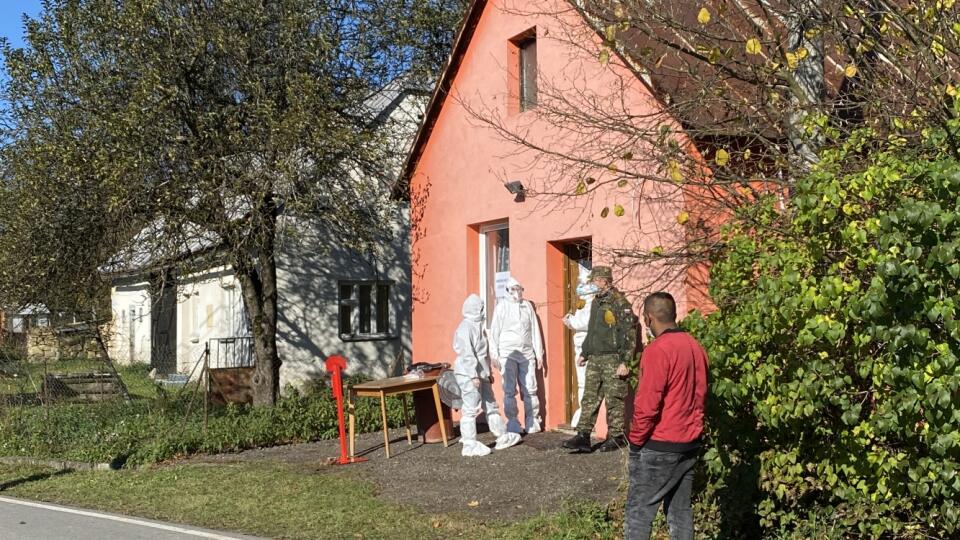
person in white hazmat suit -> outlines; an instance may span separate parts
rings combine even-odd
[[[596,285],[588,282],[577,285],[576,293],[580,299],[576,310],[563,318],[563,323],[573,331],[574,358],[581,358],[582,345],[586,337],[589,321],[592,302],[598,290]],[[581,412],[581,405],[585,387],[586,371],[586,362],[582,365],[575,362],[576,368],[578,391],[578,407],[571,419],[571,428],[578,425]]]
[[[462,403],[460,424],[462,451],[462,456],[482,456],[490,453],[490,447],[477,441],[476,419],[481,411],[485,412],[489,428],[497,437],[496,449],[502,449],[516,444],[520,439],[518,434],[507,432],[491,387],[491,372],[488,360],[488,345],[483,333],[483,326],[485,319],[482,300],[475,294],[471,294],[464,302],[462,310],[463,318],[455,333],[453,347],[458,356],[454,364],[454,371],[461,394]]]
[[[518,388],[524,403],[525,422],[523,426],[528,434],[541,431],[538,393],[537,370],[543,368],[544,353],[540,327],[531,303],[523,299],[523,288],[517,280],[511,277],[506,283],[507,297],[499,300],[494,310],[490,329],[491,357],[499,363],[503,378],[504,400],[504,409],[507,419],[507,432],[522,433],[519,422],[516,395]]]

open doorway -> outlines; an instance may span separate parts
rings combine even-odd
[[[156,369],[158,374],[165,375],[176,372],[176,345],[177,309],[176,286],[171,274],[167,274],[155,282],[152,289],[151,314],[151,346],[150,363],[152,368]]]
[[[509,228],[506,222],[481,226],[479,233],[479,271],[481,298],[484,304],[488,327],[491,320],[493,309],[497,302],[506,295],[506,282],[510,276],[510,253]]]
[[[572,313],[577,309],[579,299],[576,292],[578,284],[586,280],[588,274],[592,268],[592,243],[590,238],[586,238],[562,243],[563,257],[563,269],[564,313]],[[564,326],[564,407],[565,419],[569,423],[578,407],[578,378],[576,366],[576,356],[572,331]]]

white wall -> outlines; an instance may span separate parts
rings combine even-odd
[[[248,333],[238,325],[239,311],[243,309],[239,286],[230,268],[223,266],[187,276],[179,280],[177,294],[177,368],[180,373],[190,373],[200,359],[206,345],[211,339],[235,337],[239,334]]]
[[[151,351],[151,303],[148,283],[131,280],[128,282],[118,281],[112,289],[111,298],[113,321],[111,328],[111,358],[119,364],[126,365],[135,362],[150,363]]]
[[[281,361],[281,387],[288,385],[300,386],[307,381],[326,375],[323,362],[331,354],[343,354],[348,360],[348,372],[380,377],[398,374],[400,362],[408,363],[410,350],[411,288],[409,237],[410,219],[408,208],[396,209],[397,203],[384,197],[384,207],[393,207],[392,232],[372,254],[359,254],[342,248],[335,237],[300,220],[284,219],[281,228],[293,234],[281,235],[278,257],[278,348]],[[190,374],[209,340],[249,334],[242,321],[243,302],[239,284],[227,265],[179,278],[177,287],[176,334],[177,371]],[[339,334],[338,305],[338,283],[342,280],[389,280],[394,283],[390,299],[392,338],[366,341],[344,341]],[[384,126],[390,133],[387,143],[391,148],[394,160],[385,164],[384,171],[399,170],[425,105],[426,96],[405,94],[390,110]],[[135,301],[143,307],[143,316],[136,329],[138,359],[150,362],[150,302],[147,282],[112,289],[116,322],[122,320],[121,307]],[[121,351],[124,343],[118,332],[114,350]]]
[[[411,288],[409,238],[409,211],[403,208],[394,215],[393,234],[380,245],[376,254],[361,255],[338,247],[334,237],[300,223],[298,238],[282,244],[278,265],[279,313],[278,344],[281,361],[281,385],[291,384],[296,386],[326,373],[322,362],[330,355],[339,354],[347,358],[347,373],[362,373],[371,377],[384,377],[399,374],[401,364],[410,363]],[[392,339],[350,341],[342,339],[339,333],[339,309],[338,283],[342,280],[389,280],[393,282],[390,301]]]

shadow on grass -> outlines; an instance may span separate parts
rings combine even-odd
[[[43,473],[35,473],[24,477],[2,482],[0,482],[0,492],[28,483],[47,479],[72,473],[73,469],[61,469],[59,470]]]

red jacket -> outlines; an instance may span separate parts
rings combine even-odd
[[[704,410],[708,387],[707,371],[708,361],[705,351],[693,337],[677,328],[662,333],[644,349],[641,360],[641,378],[635,395],[633,419],[628,439],[632,444],[657,450],[682,452],[698,447],[703,427]]]

